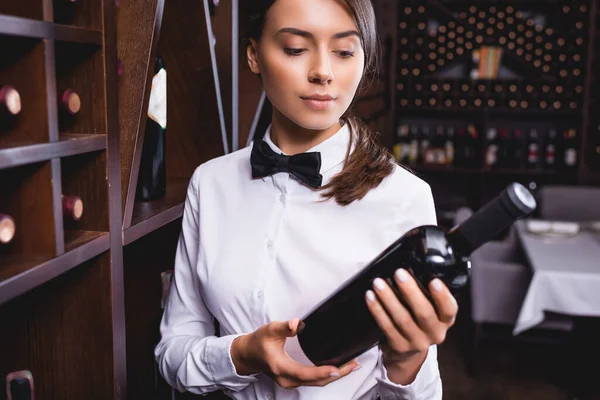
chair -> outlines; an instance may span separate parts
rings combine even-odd
[[[540,202],[539,211],[540,217],[544,219],[580,222],[594,220],[600,220],[600,187],[580,186],[550,185],[540,187],[538,194],[539,204]]]
[[[471,354],[468,365],[469,372],[475,376],[479,371],[479,354],[482,341],[484,337],[484,325],[502,325],[508,328],[514,326],[516,322],[531,279],[531,272],[521,251],[517,236],[514,228],[510,228],[506,238],[488,242],[474,252],[471,257],[472,268],[470,282],[470,290],[472,330]],[[572,322],[569,317],[555,314],[547,314],[546,319],[535,329],[569,332],[572,328]],[[459,209],[455,215],[454,224],[458,224],[471,215],[473,211],[466,209]]]

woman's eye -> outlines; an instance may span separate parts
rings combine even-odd
[[[298,56],[296,55],[301,55],[304,51],[304,49],[300,48],[285,48],[284,51],[287,55]]]
[[[339,51],[337,52],[341,57],[346,58],[352,57],[354,56],[354,52],[352,51]]]

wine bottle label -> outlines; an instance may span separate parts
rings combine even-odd
[[[166,129],[167,123],[167,97],[166,78],[167,80],[166,70],[163,68],[153,77],[148,110],[148,117],[156,122],[164,129]]]

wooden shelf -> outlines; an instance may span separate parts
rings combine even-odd
[[[53,39],[58,41],[62,41],[91,44],[101,46],[103,40],[101,31],[51,23],[47,22],[18,17],[4,15],[0,15],[0,35],[6,35],[44,39]]]
[[[105,232],[80,232],[70,234],[70,241],[66,243],[67,253],[51,259],[40,257],[22,255],[3,259],[4,265],[0,265],[0,305],[14,298],[21,295],[34,288],[43,284],[109,249],[109,234]]]
[[[123,245],[126,245],[169,223],[183,215],[183,211],[189,179],[168,180],[167,187],[167,192],[164,198],[156,201],[146,202],[136,202],[134,207],[131,227],[123,231]]]
[[[4,169],[38,162],[52,159],[101,150],[106,149],[106,135],[102,134],[61,134],[59,142],[29,145],[20,147],[12,147],[0,149],[0,169]]]

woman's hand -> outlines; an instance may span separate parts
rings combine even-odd
[[[338,368],[334,366],[306,366],[295,361],[285,352],[284,347],[287,338],[295,336],[298,332],[299,319],[294,319],[286,322],[273,322],[261,327],[251,334],[240,336],[232,343],[231,355],[238,374],[245,375],[262,372],[268,375],[282,387],[287,389],[291,389],[301,386],[324,386],[345,376],[360,366],[355,359]]]
[[[433,306],[421,290],[412,276],[405,269],[398,269],[394,276],[395,283],[411,311],[403,305],[388,284],[381,278],[375,279],[373,285],[374,291],[369,290],[366,294],[366,300],[368,308],[385,336],[385,340],[381,342],[379,346],[382,352],[389,379],[398,384],[409,384],[414,380],[426,357],[429,347],[434,344],[441,344],[445,339],[447,330],[454,324],[458,309],[457,302],[442,281],[435,279],[430,282],[429,287],[430,292],[438,311]]]

